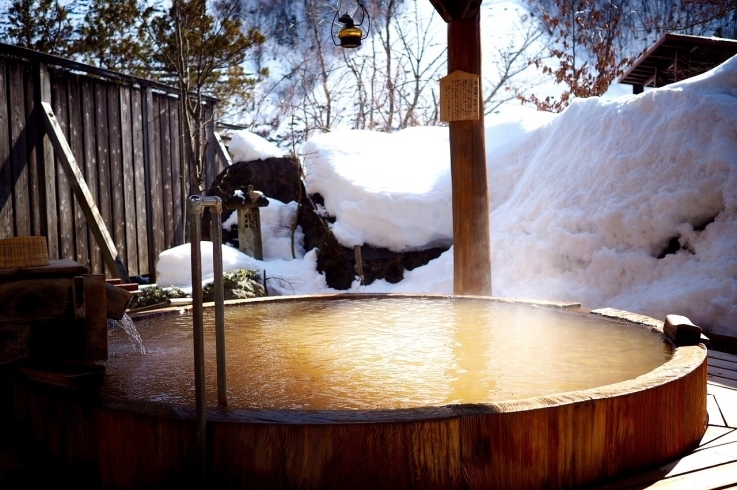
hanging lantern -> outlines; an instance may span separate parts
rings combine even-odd
[[[337,35],[339,43],[335,41],[335,33],[331,32],[334,44],[346,48],[356,48],[361,45],[361,41],[367,37],[370,27],[370,19],[366,9],[360,0],[339,0],[337,9],[333,23],[335,25],[335,20],[343,24]],[[365,19],[369,20],[367,31],[364,33],[360,27],[363,23]],[[356,16],[360,11],[360,22],[356,22]]]

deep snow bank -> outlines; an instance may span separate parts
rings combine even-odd
[[[711,72],[677,84],[609,102],[598,99],[578,100],[550,123],[525,135],[521,143],[489,154],[493,239],[493,286],[495,295],[578,300],[590,307],[609,306],[640,312],[661,319],[668,313],[680,313],[718,332],[737,335],[737,56]]]

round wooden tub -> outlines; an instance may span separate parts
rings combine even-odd
[[[207,475],[209,488],[344,488],[524,489],[577,487],[670,461],[695,447],[706,429],[706,348],[702,345],[675,348],[671,359],[642,377],[597,388],[507,402],[386,410],[324,410],[208,409],[207,432]],[[82,486],[109,488],[193,488],[197,483],[194,407],[154,402],[140,402],[61,389],[17,376],[12,379],[14,414],[26,447],[74,474]],[[639,316],[639,321],[662,331],[662,322]]]

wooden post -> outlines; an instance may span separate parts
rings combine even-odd
[[[454,250],[454,294],[469,295],[491,295],[491,253],[488,193],[483,102],[483,91],[479,93],[479,118],[475,120],[449,122],[450,134]],[[448,74],[458,70],[481,76],[480,18],[477,12],[468,19],[452,20],[448,23]]]
[[[83,211],[88,224],[102,252],[107,266],[111,272],[125,282],[130,282],[125,267],[121,261],[111,236],[105,224],[69,146],[54,115],[51,105],[46,102],[41,102],[44,113],[44,121],[46,125],[47,134],[67,175],[68,180]]]
[[[362,286],[365,285],[365,279],[362,261],[362,254],[360,245],[354,245],[355,270],[358,275],[360,279],[360,283]]]

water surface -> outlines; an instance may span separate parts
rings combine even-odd
[[[369,298],[255,303],[226,309],[226,345],[229,406],[242,408],[345,409],[404,408],[510,400],[590,388],[635,378],[666,362],[673,355],[669,344],[648,328],[595,315],[489,301],[416,298]],[[145,354],[135,351],[122,329],[110,329],[105,393],[132,398],[194,404],[192,318],[190,313],[135,321],[145,348]],[[205,315],[208,404],[216,405],[214,317],[211,309]]]

